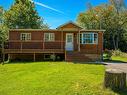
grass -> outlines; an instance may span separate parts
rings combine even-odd
[[[0,65],[0,95],[117,95],[116,93],[108,89],[104,89],[103,86],[104,71],[105,69],[103,65],[91,64],[75,64],[63,62],[31,62],[27,63],[14,63],[2,65]]]
[[[114,61],[116,61],[127,62],[127,58],[119,56],[113,56],[110,58]]]

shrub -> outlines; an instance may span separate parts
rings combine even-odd
[[[107,48],[104,52],[104,57],[103,55],[104,59],[109,60],[110,60],[112,55],[112,51],[111,50],[107,50]]]
[[[125,53],[119,50],[114,50],[113,52],[112,50],[112,55],[115,56],[127,57],[127,53]]]
[[[56,57],[57,56],[53,54],[49,57],[54,61],[55,61]]]

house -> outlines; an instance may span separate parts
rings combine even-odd
[[[105,30],[88,30],[84,29],[76,24],[72,22],[69,22],[62,25],[55,29],[41,30],[43,29],[10,29],[9,34],[8,48],[5,48],[4,51],[5,54],[8,54],[8,58],[11,60],[15,60],[17,59],[19,60],[24,59],[28,59],[32,61],[49,60],[51,57],[57,60],[73,61],[83,61],[81,62],[88,61],[97,61],[101,60],[103,52],[103,31]]]

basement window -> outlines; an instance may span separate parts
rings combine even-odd
[[[51,57],[51,55],[49,54],[45,54],[44,57],[45,60],[49,60]]]

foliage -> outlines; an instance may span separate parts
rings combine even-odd
[[[31,62],[29,63],[15,63],[5,64],[4,66],[0,66],[0,94],[3,95],[118,95],[114,92],[106,89],[103,89],[104,68],[104,66],[103,65],[95,64],[77,64],[62,62],[34,62],[36,63]]]
[[[49,57],[54,61],[56,60],[56,55],[53,54]]]
[[[0,44],[2,41],[6,41],[8,38],[8,27],[6,25],[2,24],[1,26],[0,24]]]
[[[108,61],[117,62],[127,62],[127,53],[125,53],[119,50],[105,50],[103,56],[104,61]]]
[[[103,59],[106,60],[111,60],[112,52],[111,50],[105,50],[103,55]]]
[[[1,6],[0,9],[0,49],[2,46],[2,42],[6,41],[8,37],[8,28],[4,23],[4,17],[3,19],[4,11],[4,10]]]
[[[89,6],[89,9],[85,12],[83,12],[78,15],[77,22],[82,26],[85,28],[92,29],[105,29],[106,31],[104,33],[104,48],[111,49],[109,50],[114,49],[118,49],[118,48],[122,50],[123,51],[127,51],[127,29],[126,31],[127,23],[127,10],[123,2],[124,2],[124,0],[120,1],[122,2],[120,3],[117,2],[121,0],[110,0],[113,1],[109,4],[102,4],[95,7],[93,7]]]
[[[116,51],[112,51],[112,56],[119,56],[127,58],[127,53],[122,52],[119,50],[114,50]]]
[[[10,28],[23,28],[27,29],[25,28],[39,29],[39,28],[43,29],[48,28],[47,24],[45,24],[43,23],[43,19],[40,17],[39,16],[36,10],[35,11],[35,7],[34,3],[29,0],[15,0],[15,2],[11,7],[10,9],[6,11],[4,16],[5,22],[6,25]]]

